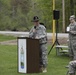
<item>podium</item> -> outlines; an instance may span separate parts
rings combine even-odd
[[[25,37],[18,37],[17,39],[18,53],[18,72],[21,73],[39,73],[40,72],[39,69],[40,69],[39,66],[40,61],[39,54],[40,47],[39,44],[39,40],[37,39],[33,39]]]

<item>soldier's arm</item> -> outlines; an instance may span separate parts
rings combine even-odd
[[[71,34],[76,34],[76,31],[70,31]]]
[[[74,30],[70,31],[70,33],[75,35],[76,33],[76,26],[75,24]]]
[[[29,37],[32,38],[34,37],[35,33],[35,32],[34,28],[32,28],[29,33]]]
[[[46,30],[45,26],[44,28],[43,26],[41,29],[41,36],[40,34],[39,39],[47,37]]]

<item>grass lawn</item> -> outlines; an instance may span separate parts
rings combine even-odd
[[[16,37],[10,36],[0,35],[0,42],[3,41],[12,40],[16,39]]]
[[[21,74],[17,72],[17,46],[12,46],[4,45],[0,45],[0,75],[24,75],[26,74]],[[56,52],[54,48],[48,56],[48,69],[47,67],[48,71],[47,73],[41,73],[27,74],[25,75],[66,75],[67,68],[66,70],[65,66],[67,65],[69,61],[69,57],[62,55],[64,56],[56,56]],[[50,45],[48,48],[49,51],[50,47]]]

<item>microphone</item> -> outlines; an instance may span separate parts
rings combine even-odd
[[[34,26],[34,29],[36,29],[36,26]]]

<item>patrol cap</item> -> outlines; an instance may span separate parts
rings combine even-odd
[[[34,16],[32,22],[38,22],[39,20],[38,16]]]
[[[71,15],[69,19],[70,20],[75,19],[75,15]]]

